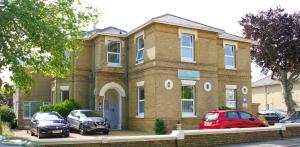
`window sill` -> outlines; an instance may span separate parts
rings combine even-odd
[[[144,60],[137,62],[135,65],[143,64],[144,62]]]
[[[144,118],[144,115],[137,115],[136,118],[142,118],[140,119]]]
[[[225,67],[226,70],[237,70],[237,68],[231,67]]]
[[[119,64],[107,64],[108,67],[115,67],[120,68],[123,67]]]
[[[182,118],[197,118],[197,116],[195,115],[182,115]]]
[[[196,61],[188,60],[183,60],[182,58],[181,62],[190,63],[196,63]]]

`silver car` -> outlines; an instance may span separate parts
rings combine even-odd
[[[103,132],[104,134],[108,134],[109,132],[110,127],[109,122],[99,115],[96,111],[92,110],[74,110],[72,111],[71,111],[67,118],[67,120],[71,129],[76,130],[78,130],[81,135],[84,135],[90,132]]]

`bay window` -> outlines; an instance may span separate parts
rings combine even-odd
[[[107,58],[107,64],[110,65],[115,66],[119,66],[121,63],[121,42],[115,41],[111,41],[111,43],[110,41],[108,45]]]

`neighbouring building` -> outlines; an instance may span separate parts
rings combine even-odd
[[[155,119],[160,118],[165,120],[168,129],[174,129],[176,123],[180,122],[184,128],[197,128],[205,112],[216,109],[221,106],[226,106],[236,109],[242,109],[251,112],[251,89],[250,48],[252,41],[244,38],[226,33],[224,30],[216,28],[170,14],[167,14],[154,18],[133,30],[129,32],[113,27],[109,27],[86,32],[86,37],[81,51],[71,54],[78,56],[74,64],[74,71],[68,79],[54,79],[50,82],[51,98],[52,104],[70,98],[74,98],[80,102],[84,108],[99,110],[110,122],[113,129],[133,129],[149,131],[153,131]]]
[[[267,76],[267,77],[261,79],[253,83],[252,84],[252,102],[254,103],[258,103],[259,105],[258,110],[262,111],[263,110],[278,110],[287,111],[287,107],[286,106],[285,101],[282,95],[282,89],[279,81],[273,80],[272,81],[271,76]],[[294,85],[292,93],[293,99],[297,104],[299,107],[300,105],[300,83],[299,81],[294,84]]]

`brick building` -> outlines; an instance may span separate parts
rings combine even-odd
[[[50,83],[50,92],[52,104],[72,97],[76,99],[86,108],[99,110],[110,122],[113,129],[134,129],[152,131],[156,117],[164,119],[169,129],[173,129],[178,121],[182,123],[184,128],[197,128],[200,120],[205,112],[216,109],[220,106],[226,106],[237,109],[244,109],[251,112],[251,86],[250,51],[251,41],[238,36],[228,34],[223,30],[173,15],[167,14],[154,18],[133,30],[128,32],[112,27],[94,30],[86,33],[83,49],[79,52],[73,53],[78,57],[74,62],[74,71],[68,79],[53,79]]]

